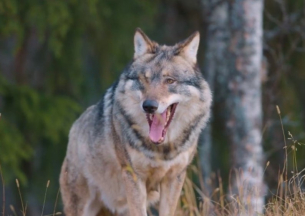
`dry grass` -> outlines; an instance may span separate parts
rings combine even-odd
[[[283,125],[282,126],[283,134],[285,142],[285,153],[284,168],[279,172],[277,190],[276,194],[272,194],[272,196],[265,205],[263,214],[259,214],[247,209],[240,201],[239,196],[232,196],[224,192],[224,187],[220,175],[212,176],[213,182],[217,181],[218,188],[217,186],[209,197],[203,192],[204,186],[202,179],[199,178],[199,185],[197,185],[189,178],[186,179],[180,199],[180,204],[177,209],[176,216],[203,216],[201,215],[215,216],[255,215],[276,216],[301,216],[305,215],[305,192],[304,188],[305,168],[299,171],[298,168],[296,156],[296,152],[300,146],[304,145],[294,139],[294,138],[289,131],[288,133],[291,144],[287,146]],[[3,194],[2,212],[0,212],[1,216],[11,215],[18,216],[17,211],[23,216],[27,216],[27,207],[24,203],[21,195],[19,181],[16,179],[16,184],[19,192],[22,209],[18,211],[15,210],[14,205],[9,205],[10,209],[5,209],[5,190],[3,176],[0,164],[0,178],[2,182]],[[56,212],[59,193],[58,191],[54,206],[54,210],[52,214],[44,215],[44,206],[50,181],[48,181],[46,187],[41,215],[42,216],[52,215],[53,216],[63,214],[60,212]],[[190,176],[202,176],[196,165],[191,165],[188,170]],[[288,161],[292,161],[292,170],[288,170]],[[269,164],[267,161],[265,170],[267,173]],[[281,119],[279,107],[276,108]],[[292,177],[288,178],[288,173],[292,173]],[[240,191],[244,190],[240,187]]]
[[[218,188],[215,189],[210,197],[206,196],[199,187],[194,184],[190,179],[186,179],[181,197],[180,206],[177,211],[177,216],[195,216],[210,215],[220,216],[251,215],[280,216],[305,216],[305,192],[302,188],[305,176],[305,168],[303,170],[297,173],[288,181],[284,180],[285,173],[281,173],[279,176],[278,187],[277,193],[272,195],[272,198],[267,201],[264,210],[265,210],[264,214],[259,214],[249,210],[240,203],[238,196],[233,198],[224,192],[221,182]],[[285,193],[287,187],[287,193]]]
[[[288,130],[288,137],[287,139],[291,141],[291,145],[287,145],[286,138],[282,121],[280,109],[276,105],[277,112],[281,121],[284,143],[285,157],[283,170],[279,171],[277,190],[276,194],[272,194],[272,191],[267,192],[273,196],[266,203],[264,207],[264,213],[260,214],[252,210],[248,210],[246,206],[239,201],[241,200],[237,195],[233,197],[230,195],[224,193],[224,189],[221,177],[213,178],[213,181],[218,180],[218,186],[209,197],[202,192],[203,184],[204,183],[200,182],[200,187],[196,186],[190,179],[186,179],[181,196],[181,205],[178,210],[177,216],[200,216],[204,215],[227,216],[244,215],[248,216],[253,215],[278,216],[305,216],[305,190],[304,186],[305,172],[305,168],[300,171],[298,169],[296,154],[298,147],[305,145],[295,140],[291,133]],[[201,176],[195,165],[189,168],[195,174]],[[292,161],[292,170],[288,170],[288,161]],[[269,160],[266,164],[265,173],[270,163],[269,164]],[[288,178],[288,173],[292,173],[292,177]],[[245,188],[239,188],[240,192]]]
[[[187,178],[184,185],[180,200],[180,204],[176,213],[177,216],[192,216],[213,215],[217,216],[238,215],[260,215],[246,210],[245,206],[242,205],[237,196],[233,198],[224,193],[221,177],[218,178],[219,187],[215,189],[210,197],[206,196],[202,191],[201,187],[196,185],[190,178]],[[301,216],[305,215],[305,191],[302,191],[302,187],[305,177],[305,168],[299,172],[297,172],[287,181],[285,181],[285,172],[281,172],[279,175],[278,187],[277,194],[274,194],[272,198],[265,204],[265,213],[262,215],[271,216]],[[10,205],[9,213],[5,213],[4,202],[1,216],[10,215],[18,216],[17,212],[21,212],[15,210],[14,206]],[[22,208],[21,213],[22,216],[27,216],[26,208],[23,203],[22,197],[20,192],[20,199]],[[200,174],[196,166],[192,165],[189,170],[198,175]],[[48,215],[62,215],[62,212],[55,212],[55,206],[53,214],[43,214],[43,208],[41,215],[47,216]],[[46,195],[49,181],[48,181],[45,194],[44,203]],[[18,181],[15,181],[19,190]],[[56,207],[58,197],[57,198],[55,204]],[[292,149],[296,147],[291,146]]]
[[[199,187],[189,178],[186,179],[181,196],[179,206],[176,213],[177,216],[192,216],[213,215],[217,216],[240,215],[260,215],[252,212],[248,212],[239,200],[238,195],[233,198],[224,192],[224,188],[222,184],[222,180],[219,176],[217,180],[219,187],[217,187],[209,197],[204,194],[202,190],[203,186],[202,182]],[[304,184],[305,174],[305,169],[298,171],[295,163],[294,170],[290,171],[295,174],[288,180],[285,180],[286,174],[286,170],[284,170],[279,174],[278,181],[278,188],[277,193],[273,195],[271,199],[265,204],[265,211],[263,215],[268,216],[305,216],[305,191],[301,189]],[[18,216],[17,212],[21,212],[15,210],[14,206],[10,205],[10,209],[5,212],[4,203],[3,204],[1,216],[10,215]],[[27,207],[23,202],[22,197],[20,192],[20,199],[22,208],[21,213],[22,216],[26,216],[27,215],[26,211]],[[294,158],[297,148],[298,142],[293,142],[294,144],[288,147],[291,151]],[[195,165],[189,167],[189,172],[196,175],[201,175]],[[43,214],[43,208],[41,215],[61,215],[61,212],[55,212],[55,207],[53,214]],[[48,181],[44,198],[44,203],[46,198],[49,181]],[[19,191],[20,186],[18,180],[15,180]],[[3,199],[5,202],[4,186],[3,188]],[[58,196],[54,204],[56,205],[58,200]],[[0,170],[0,174],[2,178],[1,168]],[[269,163],[265,166],[268,167]],[[292,135],[290,138],[293,139]]]

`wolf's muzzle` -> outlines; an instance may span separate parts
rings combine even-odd
[[[153,114],[158,108],[158,102],[154,100],[146,100],[144,101],[142,106],[144,111],[147,113]]]

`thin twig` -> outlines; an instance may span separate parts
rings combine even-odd
[[[285,149],[285,156],[286,154],[285,161],[283,171],[284,173],[285,171],[285,180],[284,178],[285,186],[285,199],[287,196],[287,191],[288,175],[288,156],[286,138],[283,125],[280,109],[276,104],[276,106],[277,112],[279,116],[281,124],[282,131],[284,139]],[[285,204],[285,208],[287,208],[287,202],[283,203]]]
[[[50,182],[50,180],[48,180],[47,183],[45,192],[44,196],[44,200],[42,209],[41,216],[43,216],[43,215],[45,204],[47,192]]]
[[[20,189],[20,187],[18,179],[16,179],[16,183],[18,190],[21,202],[22,208],[22,215],[25,216],[25,210],[22,197]]]
[[[57,194],[55,202],[54,207],[53,215],[52,216],[58,215],[56,214],[58,213],[55,214],[56,209],[59,195],[60,189],[59,187]]]
[[[5,216],[5,184],[2,172],[1,163],[0,166],[0,173],[2,182],[3,192],[3,204],[2,208],[3,212],[2,210],[2,216]],[[1,118],[1,114],[0,112],[0,116]]]

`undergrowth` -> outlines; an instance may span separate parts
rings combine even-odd
[[[277,187],[276,193],[272,193],[272,191],[267,191],[272,197],[266,201],[263,213],[247,210],[246,206],[239,201],[242,199],[237,196],[232,199],[232,195],[224,193],[224,189],[220,175],[217,180],[219,186],[208,196],[204,193],[203,193],[201,188],[204,188],[203,183],[201,181],[199,186],[195,185],[190,179],[186,179],[181,196],[181,204],[177,211],[177,216],[200,216],[204,215],[227,216],[243,215],[248,216],[252,215],[279,216],[305,216],[305,192],[304,188],[305,172],[305,168],[299,170],[298,168],[296,152],[297,152],[298,148],[304,146],[305,144],[301,143],[294,139],[293,135],[288,130],[288,138],[286,138],[280,110],[278,106],[276,106],[277,112],[279,116],[283,133],[285,156],[283,169],[279,171]],[[201,175],[196,165],[189,169],[197,175]],[[288,170],[288,161],[292,161],[292,170]],[[265,167],[265,171],[267,173],[270,162],[268,161]],[[288,173],[292,173],[292,177],[288,178]],[[290,141],[291,144],[287,144],[286,139]]]
[[[284,129],[280,113],[280,110],[277,106],[277,110],[281,123],[285,146],[285,155],[284,166],[278,175],[278,181],[276,194],[269,191],[271,195],[271,199],[268,199],[264,207],[264,213],[251,212],[247,211],[247,208],[242,205],[238,196],[232,198],[232,196],[224,192],[224,187],[220,176],[217,177],[218,187],[208,196],[203,191],[204,186],[203,182],[199,180],[199,185],[194,183],[190,178],[186,178],[180,200],[180,204],[177,209],[175,216],[200,216],[204,215],[213,216],[258,215],[273,216],[301,216],[305,215],[305,190],[303,189],[305,176],[305,168],[300,170],[298,168],[296,157],[296,152],[303,144],[294,139],[293,135],[288,130],[288,136],[287,140],[290,140],[291,145],[287,145]],[[0,164],[0,173],[2,184],[2,201],[3,199],[1,216],[13,215],[16,216],[28,216],[27,211],[27,206],[24,202],[21,194],[19,181],[16,178],[16,185],[18,189],[22,210],[17,211],[13,205],[9,205],[9,209],[6,209],[5,196],[5,187],[2,170]],[[56,212],[59,195],[59,189],[55,201],[53,213],[48,214],[44,214],[44,208],[47,196],[47,192],[49,187],[50,181],[47,181],[41,213],[41,216],[50,216],[63,215],[63,212]],[[202,176],[197,166],[191,165],[188,170],[193,175]],[[290,158],[292,162],[292,170],[288,170],[288,162]],[[268,172],[269,160],[265,167],[265,172]],[[292,173],[292,177],[288,178],[288,173]]]

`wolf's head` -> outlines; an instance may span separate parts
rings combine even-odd
[[[211,96],[209,88],[197,66],[197,53],[200,36],[198,31],[185,40],[173,46],[160,45],[155,42],[150,40],[140,29],[137,29],[134,38],[134,56],[133,61],[127,69],[125,70],[120,79],[123,83],[120,88],[121,96],[121,103],[126,113],[132,120],[134,125],[138,126],[137,129],[141,136],[147,138],[152,142],[157,144],[174,141],[180,137],[182,142],[183,137],[186,136],[186,128],[197,126],[201,128],[204,125],[193,125],[204,115],[208,118],[209,109],[211,102]]]

